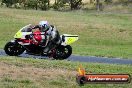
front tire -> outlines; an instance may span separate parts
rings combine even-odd
[[[24,47],[19,44],[14,42],[9,42],[5,45],[4,49],[6,54],[10,55],[11,56],[17,56],[23,53],[25,50],[26,49],[22,48]]]

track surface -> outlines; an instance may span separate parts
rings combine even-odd
[[[100,57],[88,56],[84,56],[72,55],[66,60],[74,61],[87,62],[101,63],[117,64],[131,64],[132,66],[132,59],[126,59],[112,58],[104,58]],[[29,57],[39,59],[46,59],[47,57],[38,56],[30,55],[24,53],[19,56],[21,57],[26,57],[24,58],[28,57],[29,59]],[[7,56],[4,51],[5,50],[0,50],[0,56]]]

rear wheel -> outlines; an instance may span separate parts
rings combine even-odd
[[[68,58],[72,53],[72,47],[69,45],[65,46],[59,46],[56,51],[56,54],[53,58],[61,60]]]
[[[6,54],[10,55],[11,56],[17,56],[23,53],[25,50],[26,49],[22,48],[24,47],[19,44],[14,42],[9,42],[5,45],[4,49]]]

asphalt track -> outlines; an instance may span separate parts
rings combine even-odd
[[[127,59],[113,58],[105,58],[101,57],[87,56],[72,55],[66,60],[73,61],[86,62],[101,63],[116,64],[128,64],[132,65],[132,59]],[[46,57],[39,56],[29,55],[24,53],[19,56],[20,57],[30,58],[31,56],[31,58],[40,59],[49,59]],[[0,50],[0,56],[7,56],[4,51],[5,50]]]

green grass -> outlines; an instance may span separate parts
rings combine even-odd
[[[77,11],[66,12],[48,11],[43,11],[27,10],[7,9],[0,8],[0,39],[1,45],[0,43],[0,48],[3,48],[6,42],[11,40],[16,32],[22,27],[27,24],[31,23],[32,24],[36,24],[41,20],[48,20],[51,24],[55,25],[62,35],[64,33],[75,34],[79,35],[79,39],[76,43],[72,44],[74,54],[93,56],[113,57],[126,58],[132,58],[132,14],[114,14],[116,13],[111,14],[99,13],[93,12]]]
[[[110,74],[114,73],[119,74],[128,74],[132,75],[132,65],[125,65],[109,64],[91,63],[78,62],[64,61],[54,60],[50,61],[50,60],[37,59],[29,58],[11,57],[0,57],[0,88],[63,88],[61,87],[66,88],[102,88],[131,88],[132,84],[132,83],[126,84],[87,84],[83,86],[79,86],[76,82],[76,78],[78,67],[79,67],[81,63],[85,69],[87,72],[87,73],[91,72],[97,74]],[[21,65],[18,65],[19,64]]]

